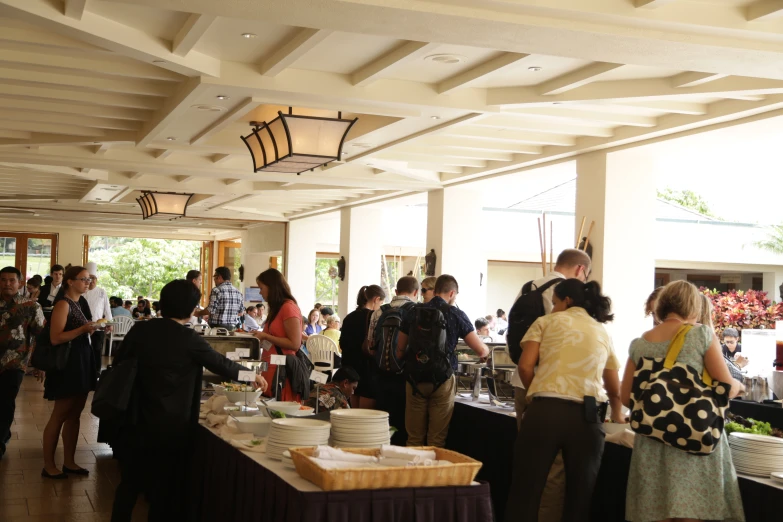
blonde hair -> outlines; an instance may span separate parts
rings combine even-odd
[[[434,290],[437,279],[437,277],[431,276],[433,277],[428,277],[422,280],[421,285],[422,288],[426,287],[426,288]]]
[[[701,294],[702,307],[699,322],[700,324],[709,326],[710,328],[714,330],[714,325],[712,319],[713,311],[714,309],[711,301],[707,295]]]
[[[666,285],[662,290],[658,297],[655,307],[655,314],[660,321],[664,321],[670,314],[675,314],[685,319],[699,317],[702,309],[702,295],[696,286],[687,281],[675,281]]]
[[[335,315],[331,315],[327,320],[326,323],[327,327],[331,327],[341,322],[339,318]]]

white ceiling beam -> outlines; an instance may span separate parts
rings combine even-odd
[[[0,145],[4,146],[13,145],[25,145],[31,148],[41,146],[94,146],[97,142],[130,143],[134,143],[135,133],[123,132],[110,132],[100,137],[72,136],[67,136],[62,134],[31,132],[31,137],[27,139],[23,142],[15,141],[9,143],[0,141]]]
[[[455,89],[468,86],[472,82],[510,66],[516,64],[530,56],[526,54],[506,52],[496,57],[486,61],[468,70],[453,76],[438,83],[436,88],[439,94],[445,94]]]
[[[111,146],[111,144],[109,143],[102,143],[98,145],[97,145],[92,149],[94,154],[100,156],[101,156],[105,155],[108,150]]]
[[[355,206],[363,204],[367,204],[398,197],[411,193],[411,191],[403,190],[394,191],[393,190],[377,191],[372,194],[355,197],[336,204],[332,203],[298,212],[289,212],[284,215],[290,219],[296,219],[315,216],[333,211],[346,206]]]
[[[512,157],[511,153],[493,152],[482,150],[461,149],[457,148],[433,147],[434,146],[413,144],[403,147],[399,147],[390,152],[390,154],[398,153],[419,154],[429,156],[435,158],[443,156],[447,157],[483,160],[511,161]]]
[[[64,12],[65,16],[72,18],[76,20],[81,20],[84,14],[88,1],[89,0],[64,0]]]
[[[10,120],[4,120],[0,119],[0,129],[23,131],[38,133],[42,133],[59,134],[69,136],[87,136],[99,138],[103,136],[107,133],[100,129],[75,125],[68,125],[48,124],[40,122],[22,122]]]
[[[94,91],[103,91],[112,93],[164,97],[170,94],[171,88],[168,84],[147,80],[113,79],[113,78],[82,75],[77,75],[0,67],[0,77],[7,81],[19,82],[23,84],[27,83],[53,85],[62,88],[69,88],[86,89]]]
[[[144,96],[135,96],[119,94],[98,92],[87,90],[71,90],[51,86],[43,87],[36,87],[28,85],[18,85],[5,83],[0,76],[0,98],[17,98],[38,100],[43,99],[49,102],[72,102],[81,106],[82,111],[84,111],[84,105],[95,106],[97,111],[102,110],[100,106],[108,106],[114,108],[120,108],[150,110],[155,110],[161,107],[163,103],[163,98]]]
[[[395,150],[381,153],[372,157],[382,160],[404,162],[408,162],[438,166],[481,167],[487,163],[481,160],[450,156],[446,156],[422,153],[417,153],[399,152]],[[439,170],[433,167],[425,170]]]
[[[4,130],[0,130],[0,138],[15,139],[23,139],[25,140],[31,138],[32,134],[26,131]]]
[[[613,130],[597,125],[583,124],[576,122],[570,124],[557,121],[544,121],[526,118],[520,116],[508,114],[496,114],[477,119],[471,123],[471,125],[493,127],[515,130],[529,130],[529,131],[579,136],[583,135],[604,137],[608,137],[613,134]]]
[[[171,149],[160,149],[153,152],[153,156],[157,159],[162,161],[169,157],[174,151]]]
[[[375,60],[361,67],[350,74],[351,84],[356,87],[364,87],[377,80],[379,76],[403,61],[409,59],[422,56],[430,52],[437,47],[437,44],[422,42],[408,41],[386,54]]]
[[[195,176],[179,175],[177,176],[173,176],[172,179],[174,179],[177,183],[184,184],[189,182],[192,181],[198,178]]]
[[[702,115],[707,113],[707,104],[688,102],[661,100],[649,100],[645,101],[619,102],[618,105],[648,109],[670,113],[692,115]]]
[[[88,184],[86,188],[82,191],[81,196],[78,198],[80,203],[90,203],[94,202],[94,198],[89,197],[93,191],[101,182],[97,180]]]
[[[465,126],[457,128],[449,129],[444,133],[448,136],[466,137],[474,139],[511,142],[539,145],[572,146],[575,142],[575,137],[548,133],[506,129],[487,127]]]
[[[137,180],[146,174],[139,172],[127,172],[123,175],[129,180]]]
[[[216,16],[212,16],[201,14],[191,14],[176,35],[172,43],[172,53],[178,56],[185,57],[195,46],[204,35],[217,18]]]
[[[672,3],[677,0],[634,0],[634,6],[638,8],[651,9],[655,9]]]
[[[719,74],[695,72],[689,71],[673,76],[671,82],[672,87],[681,88],[692,87],[727,77],[729,75],[723,74]]]
[[[97,106],[86,107],[78,104],[74,104],[16,99],[0,95],[0,110],[7,109],[29,113],[39,113],[47,115],[65,115],[80,116],[88,112],[90,116],[97,119],[104,118],[111,120],[123,120],[129,122],[140,122],[146,120],[152,112]]]
[[[749,4],[746,8],[745,15],[746,21],[765,21],[780,17],[783,13],[783,3],[779,0],[760,0]]]
[[[265,76],[273,77],[277,75],[287,68],[291,66],[300,58],[315,47],[331,34],[332,31],[306,28],[300,28],[292,38],[287,38],[285,43],[270,56],[263,61],[260,68],[260,73]]]
[[[430,146],[444,148],[450,150],[471,150],[507,153],[532,154],[540,154],[542,150],[541,146],[519,144],[519,143],[455,137],[442,135],[423,138],[412,143],[417,145]]]
[[[133,187],[127,187],[121,191],[114,196],[111,200],[111,202],[119,202],[121,201],[130,194],[137,189]]]
[[[222,180],[223,183],[227,186],[234,186],[246,180],[233,178],[227,178]]]
[[[540,96],[549,96],[559,94],[581,87],[595,81],[597,77],[623,66],[620,64],[602,62],[597,62],[563,75],[544,82],[534,87]]]
[[[212,162],[217,165],[221,164],[225,162],[233,156],[230,154],[215,154],[211,156],[211,158]]]
[[[564,120],[567,122],[580,124],[580,122],[587,121],[593,123],[603,123],[617,126],[626,125],[644,127],[653,127],[656,123],[656,118],[638,115],[609,112],[592,111],[567,108],[545,107],[527,107],[523,109],[512,109],[505,112],[523,116],[548,120]]]
[[[189,79],[182,84],[175,94],[166,100],[162,108],[158,110],[139,132],[137,143],[138,146],[142,147],[146,146],[158,136],[165,128],[183,115],[199,98],[207,88],[197,76]]]
[[[77,20],[63,15],[57,4],[46,0],[0,0],[0,15],[19,19],[59,33],[118,53],[148,63],[157,60],[164,60],[162,67],[184,75],[201,75],[216,76],[220,74],[220,60],[201,53],[192,52],[186,57],[177,56],[170,51],[169,43],[143,31],[101,16],[86,10],[81,19]]]
[[[0,107],[0,120],[4,119],[18,121],[47,123],[67,125],[75,125],[105,129],[126,131],[138,130],[142,123],[128,120],[116,120],[104,118],[98,118],[87,115],[83,115],[50,113],[11,109]]]
[[[245,98],[230,111],[218,119],[199,133],[196,137],[191,140],[190,145],[202,145],[206,140],[227,127],[237,120],[256,108],[263,103],[261,100],[254,98]]]
[[[379,165],[378,167],[373,169],[374,174],[378,175],[382,175],[387,173],[412,179],[437,183],[441,183],[441,177],[439,172],[433,171],[421,170],[401,169],[386,165]]]

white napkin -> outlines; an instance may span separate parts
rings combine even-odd
[[[391,458],[405,460],[418,463],[428,460],[434,461],[437,460],[437,456],[434,450],[420,450],[404,447],[388,445],[383,445],[381,449],[381,455],[385,458]]]
[[[401,467],[448,466],[453,465],[451,461],[425,459],[419,462],[415,462],[403,459],[389,458],[382,458],[379,463],[380,466],[387,467]]]
[[[210,413],[221,414],[224,412],[223,408],[228,402],[227,397],[223,396],[219,396],[213,395],[202,404],[200,408],[201,413]]]
[[[310,457],[317,465],[324,469],[338,469],[361,468],[367,468],[378,467],[377,463],[373,462],[340,461],[320,458]]]
[[[206,417],[206,421],[207,425],[214,428],[220,425],[225,424],[229,416],[224,414],[223,415],[219,415],[212,413],[208,413]]]
[[[256,445],[251,444],[250,440],[254,440],[252,434],[240,434],[243,435],[249,435],[251,438],[235,439],[230,439],[229,443],[233,446],[244,451],[262,453],[266,453],[266,439],[261,439],[262,441],[260,444]]]
[[[378,457],[367,455],[362,455],[343,451],[337,448],[333,448],[329,446],[320,445],[314,451],[313,456],[318,459],[330,460],[346,462],[378,462]]]
[[[624,430],[616,432],[605,437],[605,441],[621,445],[630,448],[634,448],[635,434],[632,430],[626,428]]]

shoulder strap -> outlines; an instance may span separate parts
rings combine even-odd
[[[553,279],[538,287],[537,288],[536,290],[542,293],[546,292],[549,288],[563,281],[563,279],[558,277],[558,278]]]
[[[687,334],[693,329],[693,325],[684,324],[680,328],[675,336],[670,343],[664,363],[664,368],[671,369],[680,353],[684,344]],[[712,379],[705,366],[703,372],[702,381],[708,386],[712,386]]]

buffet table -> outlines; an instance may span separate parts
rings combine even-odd
[[[199,426],[192,477],[192,516],[194,520],[230,522],[266,521],[301,522],[357,522],[428,521],[491,522],[493,518],[489,489],[487,482],[462,487],[409,488],[336,492],[325,492],[302,478],[294,471],[260,453],[246,452],[233,447],[208,428]]]
[[[512,458],[517,429],[513,408],[500,408],[486,404],[486,397],[482,402],[457,397],[446,447],[481,461],[483,466],[476,479],[489,483],[497,521],[502,521],[512,476]],[[598,522],[624,522],[626,487],[632,449],[607,442],[605,448],[593,498],[591,520]],[[783,510],[783,487],[767,479],[738,474],[747,522],[778,520]],[[764,420],[761,416],[773,421],[781,409],[772,407],[769,411],[758,405],[741,402],[735,409],[751,409],[757,419]],[[732,401],[732,412],[736,401]],[[476,427],[482,428],[478,433]]]

